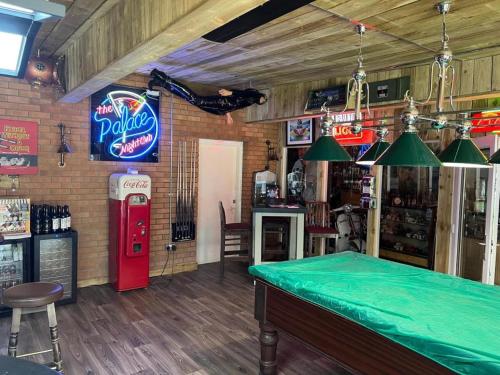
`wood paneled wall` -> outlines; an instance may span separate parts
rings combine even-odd
[[[247,109],[247,122],[281,120],[299,116],[304,114],[304,109],[309,91],[347,83],[349,77],[334,77],[328,79],[290,84],[273,87],[263,90],[268,94],[269,100],[264,106],[253,106]],[[500,96],[500,55],[453,62],[456,73],[454,96],[465,98],[474,95],[489,94],[496,91]],[[433,57],[429,56],[429,64],[368,74],[368,82],[372,82],[404,76],[411,76],[410,94],[417,100],[423,100],[427,98],[429,87],[430,63]],[[353,69],[355,68],[353,61]]]
[[[349,77],[337,77],[329,79],[277,86],[264,90],[268,95],[269,100],[264,106],[253,106],[247,109],[247,122],[265,122],[282,121],[287,119],[304,115],[304,109],[309,91],[347,83]],[[472,97],[500,96],[500,55],[453,62],[455,69],[455,80],[453,94],[460,102],[458,108],[472,108]],[[449,251],[451,242],[453,189],[454,168],[441,168],[438,197],[438,210],[436,228],[436,241],[435,270],[441,272],[448,272],[449,264]],[[429,88],[429,80],[431,72],[429,64],[368,74],[368,81],[372,82],[409,75],[411,78],[410,95],[420,101],[427,99]],[[380,231],[377,215],[371,215],[368,230],[370,234],[369,249],[370,254],[376,255],[377,251],[374,245],[378,240],[376,233]],[[454,131],[448,130],[439,133],[442,150],[454,139]],[[435,94],[436,78],[433,89]],[[438,72],[434,71],[435,77]]]

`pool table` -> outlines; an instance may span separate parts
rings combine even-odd
[[[343,367],[355,374],[500,374],[500,288],[352,252],[347,252],[326,256],[250,267],[250,273],[256,278],[255,299],[255,316],[260,325],[260,342],[261,348],[260,375],[276,375],[278,330],[288,333],[329,356]]]

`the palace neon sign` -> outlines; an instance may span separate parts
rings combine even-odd
[[[109,142],[108,151],[112,156],[122,159],[136,159],[146,154],[157,144],[158,138],[159,124],[158,119],[153,109],[147,102],[146,98],[134,92],[124,90],[110,91],[106,98],[94,110],[93,118],[96,126],[99,126],[98,139],[100,143],[103,143],[111,137],[111,142]]]

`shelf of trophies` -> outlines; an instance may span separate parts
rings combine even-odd
[[[425,268],[432,268],[434,256],[434,237],[436,218],[436,206],[417,205],[414,198],[406,199],[396,199],[397,205],[394,205],[394,200],[389,204],[382,205],[381,222],[380,257]]]

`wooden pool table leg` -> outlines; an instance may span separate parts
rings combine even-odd
[[[260,322],[260,337],[259,337],[261,349],[260,368],[260,375],[275,375],[277,372],[277,366],[276,355],[278,340],[278,334],[274,326],[269,323]]]

